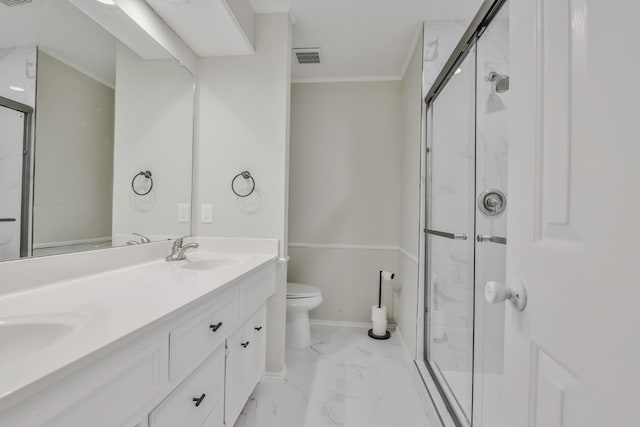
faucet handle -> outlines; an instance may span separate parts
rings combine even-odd
[[[172,245],[172,247],[174,251],[181,247],[182,247],[184,237],[179,237],[175,239]]]

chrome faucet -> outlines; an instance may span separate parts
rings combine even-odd
[[[151,241],[148,237],[138,233],[134,233],[136,232],[130,234],[140,237],[140,241],[136,240],[130,240],[125,243],[128,245],[135,245],[139,244],[150,243]]]
[[[186,251],[190,249],[194,249],[199,247],[199,244],[194,242],[190,243],[183,246],[183,236],[175,240],[172,245],[172,250],[171,254],[166,257],[166,261],[177,261],[186,259]]]

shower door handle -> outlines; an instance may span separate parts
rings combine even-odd
[[[487,235],[477,235],[476,239],[478,243],[489,242],[501,244],[507,245],[507,239],[506,237],[502,237]]]
[[[425,229],[425,233],[432,235],[449,239],[456,240],[467,240],[467,235],[463,233],[452,233],[446,232],[430,229]]]

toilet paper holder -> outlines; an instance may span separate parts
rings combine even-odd
[[[371,318],[372,322],[372,328],[368,330],[369,337],[379,340],[384,340],[389,339],[391,335],[387,328],[386,307],[381,306],[382,294],[382,286],[383,280],[388,281],[392,281],[396,274],[383,270],[379,270],[379,282],[378,305],[372,307],[372,314]]]

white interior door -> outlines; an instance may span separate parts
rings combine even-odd
[[[20,258],[21,230],[22,182],[23,174],[24,113],[0,106],[0,260]]]
[[[511,80],[509,170],[509,204],[507,260],[507,283],[512,286],[522,283],[528,291],[528,305],[521,313],[508,304],[506,314],[505,359],[505,396],[506,426],[569,427],[640,426],[638,390],[640,379],[640,309],[640,191],[640,82],[640,59],[637,52],[637,20],[640,15],[640,2],[627,0],[513,0],[510,5],[511,33]]]

